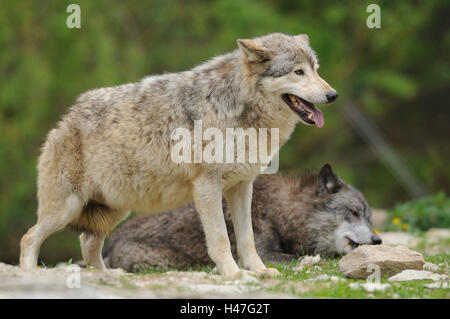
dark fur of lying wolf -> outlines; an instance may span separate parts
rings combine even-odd
[[[265,262],[291,261],[301,255],[310,254],[333,255],[344,254],[362,244],[378,244],[382,241],[373,231],[371,225],[371,211],[361,193],[335,175],[330,166],[326,164],[319,173],[306,174],[300,177],[283,177],[279,175],[264,175],[255,180],[252,202],[252,219],[257,252]],[[114,232],[104,253],[106,265],[111,268],[122,268],[131,272],[154,266],[183,269],[197,265],[214,265],[208,255],[204,235],[198,215],[193,204],[157,215],[135,217]],[[230,214],[223,200],[225,218],[233,254],[236,259],[236,244]]]

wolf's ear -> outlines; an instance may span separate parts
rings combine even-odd
[[[307,34],[300,34],[293,37],[298,40],[299,40],[304,43],[308,45],[309,45],[309,38]]]
[[[251,39],[238,39],[237,42],[240,49],[244,54],[249,62],[264,62],[270,60],[270,55],[267,49],[266,49],[256,41]]]
[[[330,165],[327,162],[321,169],[319,173],[318,184],[318,193],[321,194],[330,194],[335,193],[339,190],[341,186],[339,183],[338,178],[334,172],[333,171]]]

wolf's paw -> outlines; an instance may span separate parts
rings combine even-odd
[[[219,272],[224,278],[229,279],[234,279],[239,277],[240,275],[241,270],[235,264],[235,267],[229,267],[222,269],[218,269]]]
[[[234,277],[230,278],[234,283],[245,283],[258,282],[257,275],[258,274],[254,272],[249,270],[244,269],[240,269],[239,271]]]
[[[256,273],[258,276],[263,278],[266,277],[273,277],[281,275],[279,271],[277,269],[273,268],[266,268],[264,269],[256,272]]]
[[[20,266],[20,269],[25,272],[34,273],[38,273],[44,271],[45,271],[45,267],[37,266],[37,265],[33,267],[24,267]]]
[[[111,269],[107,269],[104,265],[99,265],[93,266],[95,265],[91,265],[87,264],[85,269],[88,271],[105,272],[109,270]]]
[[[257,274],[255,272],[244,269],[239,269],[238,271],[230,274],[223,274],[223,276],[225,280],[238,281],[246,281],[244,282],[252,281],[256,281]]]

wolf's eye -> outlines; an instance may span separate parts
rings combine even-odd
[[[354,210],[351,209],[350,211],[355,217],[359,217],[359,215],[360,215],[358,211]]]
[[[305,72],[301,69],[299,69],[294,72],[298,75],[303,75],[304,73]]]

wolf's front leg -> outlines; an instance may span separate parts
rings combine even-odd
[[[218,182],[204,177],[198,177],[193,184],[193,193],[195,205],[201,221],[205,234],[208,253],[213,262],[217,265],[219,272],[223,275],[231,277],[235,276],[239,274],[239,269],[233,258],[223,213],[222,204],[222,187]]]
[[[231,215],[236,239],[237,251],[240,262],[243,267],[259,274],[274,276],[279,275],[279,272],[273,268],[266,268],[266,267],[257,253],[255,246],[252,224],[251,213],[251,206],[253,186],[252,181],[246,181],[238,184],[227,191],[225,195]]]

